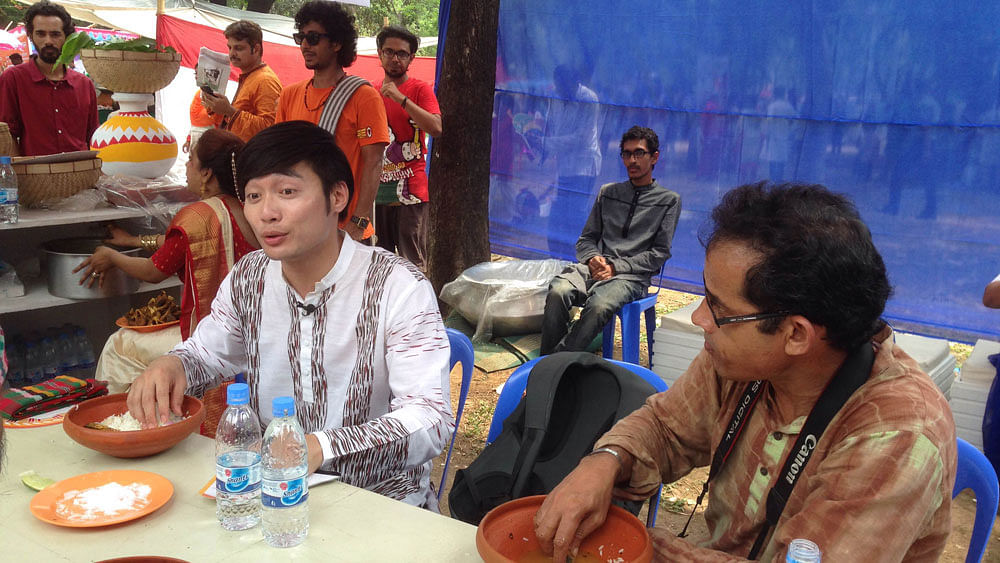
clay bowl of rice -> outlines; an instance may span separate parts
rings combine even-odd
[[[206,414],[202,402],[195,397],[185,396],[181,408],[184,415],[181,419],[172,415],[170,423],[156,428],[142,430],[128,411],[126,403],[127,394],[114,394],[91,399],[71,408],[64,417],[63,426],[67,435],[80,444],[96,451],[120,458],[134,458],[152,455],[169,449],[184,439],[191,433],[198,430]],[[92,425],[105,428],[98,429],[87,425]]]

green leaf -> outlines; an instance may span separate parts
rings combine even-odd
[[[80,51],[86,48],[90,48],[94,46],[94,41],[89,35],[84,32],[75,32],[69,36],[64,44],[60,55],[55,64],[63,64],[72,67],[73,61]]]
[[[95,49],[128,51],[133,52],[153,52],[176,53],[175,49],[169,46],[162,48],[157,47],[155,40],[143,37],[125,40],[116,40],[99,43],[94,46]]]

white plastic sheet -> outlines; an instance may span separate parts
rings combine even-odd
[[[540,332],[541,328],[547,287],[552,278],[564,269],[569,263],[561,260],[517,260],[481,263],[467,269],[455,280],[442,287],[440,299],[454,308],[468,321],[477,327],[472,340],[485,341],[493,337]]]

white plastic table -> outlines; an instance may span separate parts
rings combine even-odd
[[[6,429],[7,451],[0,482],[0,544],[4,561],[92,561],[120,556],[147,555],[170,556],[194,562],[269,561],[377,562],[418,561],[480,561],[475,545],[475,527],[426,510],[419,509],[340,482],[327,483],[309,490],[310,532],[303,544],[282,550],[265,545],[259,526],[243,532],[228,532],[220,527],[215,517],[215,502],[198,494],[214,473],[214,441],[194,434],[164,453],[132,460],[106,456],[75,443],[64,432],[61,425],[38,428]],[[29,513],[29,504],[34,492],[21,483],[18,474],[30,468],[56,481],[89,472],[114,469],[135,469],[158,473],[173,482],[174,496],[165,506],[142,518],[114,526],[91,528],[66,528],[42,522]]]

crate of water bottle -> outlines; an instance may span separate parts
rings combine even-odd
[[[93,348],[83,328],[68,323],[58,327],[53,327],[41,332],[30,332],[24,335],[7,335],[6,350],[8,358],[10,383],[13,388],[40,383],[58,375],[69,375],[84,378],[93,376],[96,361]]]

